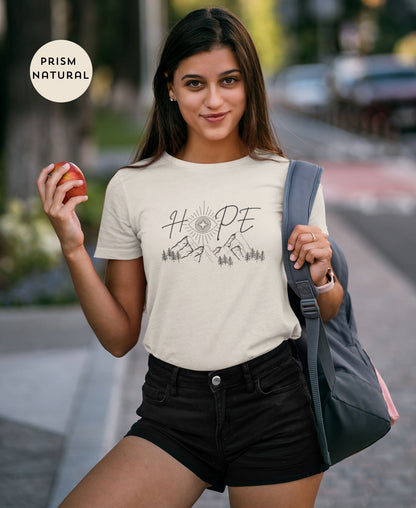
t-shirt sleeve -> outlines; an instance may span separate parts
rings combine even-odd
[[[124,260],[135,259],[142,256],[141,242],[138,237],[138,232],[133,228],[128,206],[128,202],[124,187],[123,180],[119,171],[110,181],[107,187],[101,221],[97,244],[94,256],[98,258]]]
[[[327,226],[326,221],[326,215],[324,198],[322,186],[319,185],[311,212],[309,223],[309,225],[316,226],[320,228],[325,234],[328,234]]]

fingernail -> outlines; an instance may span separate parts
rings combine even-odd
[[[65,169],[69,169],[70,167],[71,166],[67,163],[62,166],[64,170]]]
[[[294,265],[295,270],[296,269],[300,268],[300,265],[297,261]]]
[[[294,246],[290,244],[288,244],[287,248],[289,251],[293,250]]]
[[[47,168],[48,169],[53,169],[55,165],[56,164],[52,163],[48,165]]]
[[[295,261],[297,259],[295,255],[296,254],[292,254],[291,253],[290,258],[291,261]]]

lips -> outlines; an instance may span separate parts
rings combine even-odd
[[[204,115],[200,115],[203,116],[201,117],[208,121],[214,123],[222,121],[226,116],[229,113],[227,112],[222,112],[220,113]]]

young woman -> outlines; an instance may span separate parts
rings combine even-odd
[[[91,471],[63,502],[61,507],[147,507],[191,507],[206,488],[223,491],[227,485],[232,508],[312,508],[324,470],[310,406],[310,398],[294,344],[301,327],[290,306],[282,258],[280,220],[288,162],[273,135],[267,111],[265,88],[257,55],[252,40],[239,20],[224,9],[200,9],[183,18],[168,35],[154,80],[155,101],[146,135],[133,165],[118,171],[108,185],[96,255],[108,259],[105,283],[98,277],[84,248],[82,231],[74,209],[88,198],[76,196],[63,205],[64,194],[78,182],[56,186],[66,167],[48,176],[54,166],[43,168],[37,183],[43,205],[59,237],[84,313],[103,346],[116,357],[126,354],[137,343],[144,306],[149,316],[144,342],[150,357],[138,420],[117,446]],[[320,188],[308,225],[296,226],[287,245],[296,268],[308,261],[315,286],[325,285],[332,255],[326,233],[323,196]],[[325,320],[336,314],[342,299],[342,288],[336,281],[333,288],[317,298]]]

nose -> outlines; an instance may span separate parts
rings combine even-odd
[[[206,106],[211,109],[218,109],[223,103],[223,98],[221,92],[221,91],[218,87],[213,85],[213,86],[208,87],[206,96],[205,101]]]

